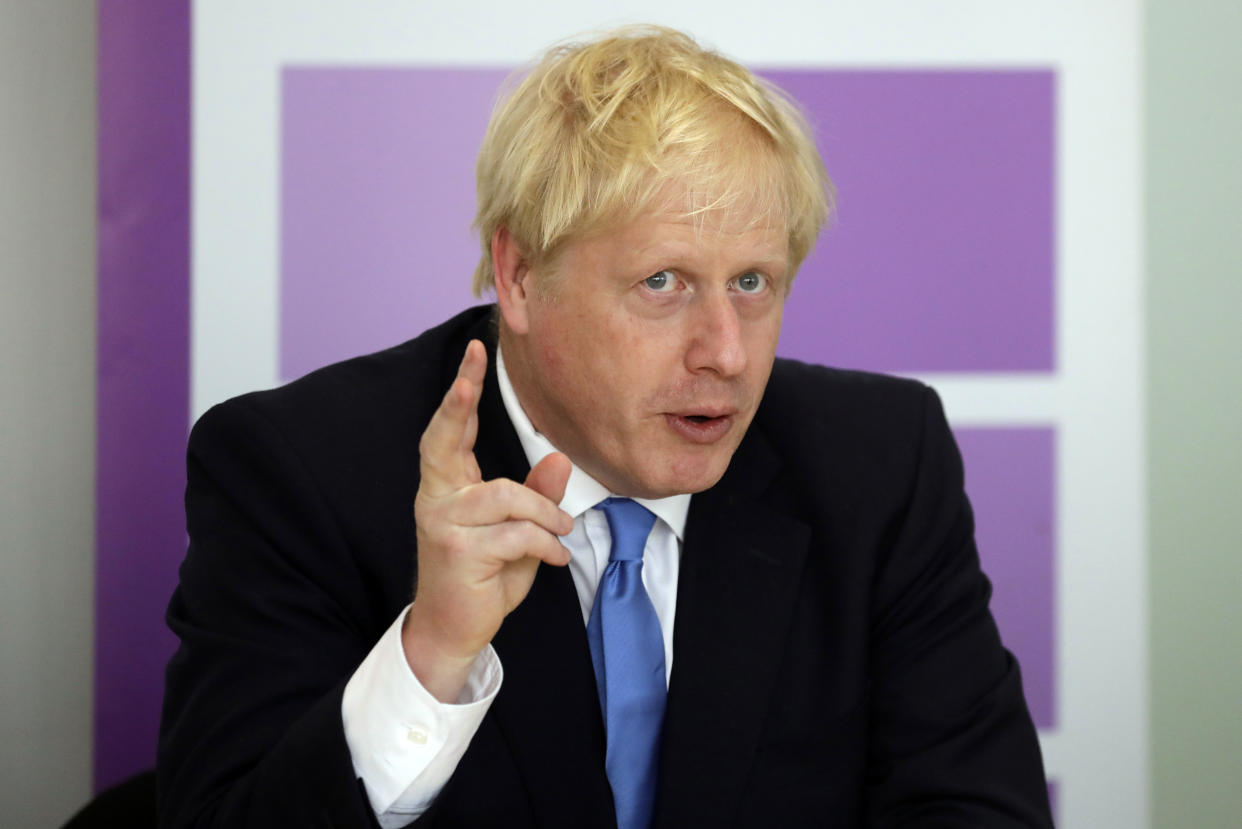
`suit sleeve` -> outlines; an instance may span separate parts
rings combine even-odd
[[[166,618],[181,642],[168,667],[158,757],[161,825],[169,827],[375,826],[375,818],[352,768],[341,719],[341,698],[346,682],[378,636],[361,575],[330,509],[291,447],[264,417],[240,399],[211,410],[196,426],[189,441],[186,504],[189,547]]]
[[[961,460],[935,393],[925,390],[920,449],[902,520],[896,524],[893,543],[877,574],[871,638],[872,710],[868,768],[867,824],[874,827],[1048,827],[1052,826],[1038,740],[1024,700],[1018,664],[1002,645],[988,606],[992,588],[979,567],[971,509],[965,495]]]

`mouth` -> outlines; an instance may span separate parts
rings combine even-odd
[[[734,416],[729,412],[714,413],[708,412],[695,412],[691,413],[669,413],[665,415],[666,421],[675,433],[692,443],[701,444],[711,444],[723,438],[732,428]]]

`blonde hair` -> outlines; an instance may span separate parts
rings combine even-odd
[[[750,211],[751,222],[779,222],[788,233],[790,273],[794,272],[810,251],[831,210],[833,190],[805,120],[787,95],[731,60],[702,48],[681,32],[651,25],[616,29],[591,42],[553,47],[494,111],[479,154],[476,168],[478,209],[474,224],[481,236],[482,254],[472,282],[476,296],[493,287],[492,236],[504,226],[533,266],[550,262],[565,243],[633,219],[669,194],[669,187],[684,188],[685,213],[700,218],[714,211]]]

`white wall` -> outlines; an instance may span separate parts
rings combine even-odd
[[[93,633],[93,575],[95,371],[95,5],[77,0],[8,0],[0,4],[0,567],[0,824],[7,826],[57,826],[90,796]]]

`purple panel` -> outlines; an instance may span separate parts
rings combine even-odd
[[[801,102],[814,125],[827,168],[838,187],[839,217],[803,268],[787,308],[781,354],[811,361],[888,371],[1049,371],[1054,367],[1053,336],[1054,245],[1053,232],[1054,76],[1048,71],[858,71],[783,71],[764,73]]]
[[[955,430],[966,468],[966,488],[976,515],[976,535],[982,563],[995,588],[991,606],[1006,646],[1016,655],[1021,665],[1026,696],[1036,726],[1049,729],[1056,726],[1055,663],[1055,551],[1054,547],[1055,435],[1051,428],[972,428]]]
[[[163,615],[185,547],[183,506],[184,456],[188,415],[190,18],[189,0],[100,0],[98,11],[98,161],[99,179],[97,401],[96,639],[94,776],[97,790],[153,765],[165,665],[175,641],[163,625]]]
[[[787,309],[781,353],[814,361],[896,371],[1050,371],[1053,367],[1053,158],[1054,76],[1049,72],[802,71],[766,73],[802,100],[815,124],[828,167],[840,189],[839,221],[805,265]],[[286,69],[283,80],[282,273],[282,376],[292,377],[327,362],[402,341],[472,302],[467,287],[478,253],[472,234],[474,158],[503,72],[426,69]]]
[[[477,238],[470,230],[475,205],[474,162],[499,86],[508,73],[498,70],[330,69],[293,68],[282,73],[281,374],[286,380],[326,363],[404,341],[476,301],[469,292],[470,278],[480,254]]]

